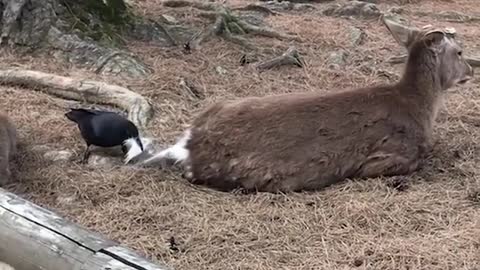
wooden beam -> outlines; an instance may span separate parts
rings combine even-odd
[[[52,212],[36,205],[0,188],[0,260],[11,265],[17,270],[108,270],[171,270],[167,266],[154,264],[131,250],[123,247],[118,243],[105,238],[101,235],[85,229],[73,223],[66,220]]]

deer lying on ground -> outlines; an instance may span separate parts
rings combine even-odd
[[[174,145],[138,163],[148,165],[171,162],[183,164],[188,181],[225,191],[237,189],[271,192],[283,192],[307,190],[317,190],[346,179],[401,175],[409,174],[419,169],[431,147],[433,125],[447,89],[472,79],[473,69],[463,58],[461,48],[450,33],[440,29],[428,29],[406,28],[394,23],[384,22],[396,40],[408,47],[409,55],[403,76],[397,83],[363,88],[327,94],[315,93],[297,93],[263,97],[253,97],[232,101],[219,102],[211,106],[195,118],[191,126]]]
[[[0,113],[0,186],[4,185],[10,182],[11,179],[10,162],[12,158],[16,153],[16,138],[17,136],[15,127],[7,115]]]

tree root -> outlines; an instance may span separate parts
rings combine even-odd
[[[397,56],[393,56],[387,59],[387,62],[391,64],[398,64],[405,63],[407,59],[407,55],[399,55]],[[468,57],[466,55],[465,60],[473,67],[480,67],[480,58]]]
[[[233,10],[250,11],[256,11],[264,13],[268,15],[278,15],[278,13],[264,6],[256,4],[249,4],[243,7],[233,8]]]
[[[187,51],[194,50],[199,48],[201,43],[207,40],[213,36],[218,36],[222,37],[226,40],[244,47],[250,49],[254,48],[243,38],[238,36],[234,36],[231,32],[231,30],[227,27],[227,23],[226,19],[222,16],[217,16],[214,23],[208,28],[193,36],[184,46]]]
[[[215,21],[214,23],[208,28],[193,36],[191,40],[184,45],[185,50],[188,51],[198,49],[203,41],[204,42],[214,36],[219,36],[230,42],[237,44],[248,49],[252,49],[254,47],[246,41],[246,39],[238,35],[251,34],[261,36],[286,40],[299,40],[298,37],[276,31],[268,27],[254,25],[243,20],[232,14],[231,10],[225,6],[211,3],[194,2],[187,0],[167,0],[163,2],[164,6],[175,8],[184,7],[190,7],[203,11],[198,15]],[[275,13],[267,8],[262,7],[262,11],[273,14]],[[245,9],[251,9],[253,6],[246,6]]]
[[[216,4],[212,3],[197,2],[193,1],[183,0],[167,0],[163,2],[163,5],[167,7],[177,8],[186,7],[191,7],[202,10],[214,10],[218,7]]]
[[[153,110],[149,102],[142,96],[126,88],[97,81],[76,79],[32,70],[12,69],[7,70],[0,70],[0,83],[12,85],[21,85],[33,88],[40,88],[44,89],[46,93],[57,96],[62,98],[117,106],[128,111],[128,118],[141,129],[146,127],[153,114]]]
[[[304,63],[299,54],[296,48],[292,46],[285,52],[280,56],[258,63],[255,65],[256,69],[260,71],[260,72],[265,71],[265,70],[284,65],[295,65],[299,67],[303,67]]]

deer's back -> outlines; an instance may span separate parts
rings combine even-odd
[[[408,140],[422,140],[422,129],[417,123],[405,103],[392,88],[361,89],[329,95],[324,95],[315,93],[291,94],[258,98],[252,98],[215,104],[197,117],[192,126],[192,136],[186,147],[190,150],[190,163],[194,177],[198,181],[225,190],[240,186],[268,191],[319,188],[341,180],[346,177],[353,177],[374,146],[383,138],[401,130],[416,130],[405,135],[405,143],[412,143]]]

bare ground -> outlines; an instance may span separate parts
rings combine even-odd
[[[16,122],[19,130],[21,145],[16,172],[19,182],[7,187],[11,191],[126,245],[154,260],[164,262],[178,269],[465,269],[471,270],[480,268],[480,103],[479,80],[475,79],[468,85],[451,90],[436,129],[437,145],[427,167],[404,179],[407,189],[395,187],[388,178],[345,182],[318,192],[281,195],[262,193],[254,195],[236,195],[218,192],[188,184],[175,173],[123,167],[100,169],[72,162],[64,164],[50,163],[30,150],[33,145],[45,144],[60,149],[71,149],[80,158],[84,146],[76,127],[63,116],[65,112],[56,98],[24,89],[3,87],[0,108],[8,112]],[[148,97],[155,106],[156,114],[148,130],[165,143],[172,142],[196,112],[213,101],[245,96],[304,91],[331,91],[389,81],[379,70],[400,74],[402,65],[392,66],[384,62],[387,57],[404,52],[378,21],[350,20],[321,16],[315,12],[297,12],[268,18],[269,23],[276,28],[298,34],[304,41],[295,44],[308,63],[305,68],[284,67],[260,73],[248,67],[239,67],[238,60],[242,54],[242,48],[215,39],[205,44],[199,52],[185,55],[178,49],[164,49],[143,43],[130,44],[155,71],[147,80],[129,81],[111,77],[101,77],[46,59],[1,53],[0,69],[16,66],[84,78],[95,78],[126,86]],[[480,23],[447,23],[430,18],[404,15],[418,25],[430,23],[454,26],[464,40],[467,54],[480,54]],[[440,1],[426,1],[402,6],[407,10],[436,12],[452,10],[470,13],[480,12],[477,0]],[[137,5],[148,16],[156,16],[163,11],[185,21],[195,21],[191,9],[163,9],[157,0],[147,0]],[[350,65],[340,70],[331,70],[326,63],[329,53],[341,47],[350,52]],[[207,98],[193,101],[178,84],[180,76],[192,80]],[[348,28],[355,25],[366,32],[367,38],[361,46],[349,46]],[[278,55],[287,48],[289,43],[272,39],[254,38],[256,46],[272,47]],[[181,251],[171,252],[168,242],[173,235]],[[382,1],[380,8],[384,10],[392,5],[390,1]],[[216,70],[218,65],[228,72],[222,76]],[[362,65],[369,59],[369,69]]]

